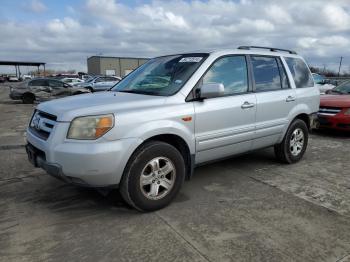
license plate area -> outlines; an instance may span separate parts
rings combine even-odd
[[[329,120],[325,117],[320,117],[319,115],[318,120],[319,124],[322,125],[330,125],[330,124]]]
[[[38,167],[38,157],[43,158],[41,159],[45,160],[45,153],[42,151],[36,148],[30,144],[27,144],[26,146],[26,150],[27,156],[29,161],[33,166]]]
[[[26,150],[29,162],[34,166],[36,167],[38,166],[37,163],[37,156],[33,149],[28,146],[26,146]]]

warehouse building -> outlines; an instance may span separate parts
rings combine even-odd
[[[149,60],[145,58],[119,57],[95,56],[92,56],[87,59],[88,74],[97,75],[111,75],[123,77],[147,61]]]

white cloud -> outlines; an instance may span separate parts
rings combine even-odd
[[[345,11],[345,10],[342,6],[338,6],[333,4],[328,4],[323,7],[322,11],[325,16],[326,21],[328,21],[332,27],[337,30],[345,30],[349,29],[350,25],[350,17],[349,13]]]
[[[30,3],[25,4],[25,8],[30,11],[36,13],[42,13],[46,11],[47,9],[46,5],[44,4],[39,0],[33,0],[31,1],[30,2]]]
[[[43,60],[56,67],[67,67],[81,65],[77,69],[82,70],[86,63],[86,57],[100,53],[107,55],[150,57],[169,53],[218,48],[234,48],[240,45],[265,45],[295,49],[312,64],[324,63],[331,64],[337,61],[339,56],[345,56],[344,64],[349,63],[350,57],[346,57],[350,40],[350,10],[347,0],[335,0],[331,2],[315,0],[271,0],[261,1],[253,0],[231,1],[224,0],[192,1],[179,0],[173,1],[154,0],[148,3],[138,4],[132,7],[115,0],[86,0],[82,6],[67,6],[67,17],[55,17],[45,22],[31,21],[25,23],[13,21],[1,21],[0,28],[2,39],[0,43],[0,57],[11,59]]]
[[[265,8],[265,12],[268,18],[270,18],[274,23],[279,24],[291,24],[293,19],[292,18],[290,14],[280,6],[276,5],[277,4],[273,4],[266,7]]]

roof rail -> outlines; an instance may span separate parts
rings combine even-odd
[[[276,48],[270,47],[254,46],[239,46],[238,49],[248,50],[253,49],[266,49],[271,51],[272,52],[282,51],[287,52],[291,54],[297,54],[296,52],[292,50]]]

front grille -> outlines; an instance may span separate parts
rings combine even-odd
[[[57,117],[53,115],[40,111],[35,111],[32,118],[30,123],[30,127],[29,127],[32,133],[38,137],[44,140],[48,139],[56,123]]]
[[[342,109],[343,108],[331,107],[320,107],[319,111],[317,112],[321,115],[324,115],[333,116],[339,113]]]

